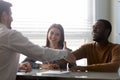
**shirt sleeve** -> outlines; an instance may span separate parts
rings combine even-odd
[[[117,72],[119,68],[120,64],[120,45],[118,45],[114,47],[112,51],[112,58],[110,62],[106,63],[95,64],[89,65],[87,66],[87,70],[90,71],[94,71],[107,72]]]
[[[21,53],[27,56],[36,60],[43,61],[51,61],[60,59],[66,57],[68,54],[69,53],[65,50],[59,50],[47,48],[44,48],[34,44],[31,42],[25,37],[20,33],[14,30],[13,30],[9,33],[8,40],[8,46],[10,50],[11,48],[11,51]]]
[[[81,46],[81,47],[71,53],[76,57],[76,60],[78,60],[82,58],[87,58],[86,54],[87,56],[86,49],[86,45],[87,44]]]

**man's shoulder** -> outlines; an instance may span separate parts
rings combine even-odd
[[[115,46],[120,47],[120,44],[116,43],[109,43],[110,46],[117,47]]]
[[[83,45],[82,44],[80,48],[84,48],[87,49],[85,48],[89,49],[90,47],[90,49],[94,47],[95,46],[95,42],[94,41],[85,43]]]
[[[19,36],[20,35],[21,37],[22,33],[21,32],[14,30],[10,30],[8,31],[9,35],[14,36]]]
[[[119,49],[120,51],[120,44],[116,43],[109,43],[109,45],[108,46],[112,48],[114,50],[118,50]]]
[[[120,44],[114,44],[115,48],[119,48],[120,50]]]
[[[6,37],[9,36],[13,36],[21,33],[17,32],[19,31],[9,29],[4,26],[3,26],[1,27],[0,28],[0,35],[1,37],[6,36]]]

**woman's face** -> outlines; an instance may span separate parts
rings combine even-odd
[[[59,42],[61,37],[60,30],[56,28],[52,28],[52,30],[51,28],[48,34],[48,41],[49,39],[51,45],[51,43],[58,44],[58,42]]]

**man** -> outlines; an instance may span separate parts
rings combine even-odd
[[[80,48],[73,52],[72,53],[77,60],[79,59],[86,58],[87,58],[87,61],[88,65],[86,66],[79,66],[73,67],[69,70],[74,71],[95,71],[100,72],[98,71],[103,72],[117,72],[120,64],[120,45],[118,44],[114,44],[108,41],[108,38],[111,32],[112,28],[111,23],[109,21],[102,19],[98,20],[97,21],[93,26],[93,32],[92,30],[93,40],[95,42],[88,43],[81,46]],[[65,58],[66,60],[71,58],[71,55],[70,57],[68,56],[69,57]],[[70,62],[69,59],[68,62]]]
[[[16,76],[16,73],[18,70],[19,54],[16,53],[21,53],[27,56],[35,59],[41,61],[52,61],[58,59],[63,58],[68,55],[68,51],[64,50],[55,50],[47,48],[42,48],[36,45],[35,45],[32,43],[25,37],[20,33],[14,30],[11,30],[11,24],[12,20],[11,13],[12,15],[11,10],[11,8],[12,4],[8,2],[2,1],[0,0],[0,80],[15,80]]]

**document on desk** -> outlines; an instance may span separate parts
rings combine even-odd
[[[49,71],[39,72],[38,71],[37,75],[46,74],[61,74],[68,73],[70,71],[66,71],[54,70],[47,70]]]

